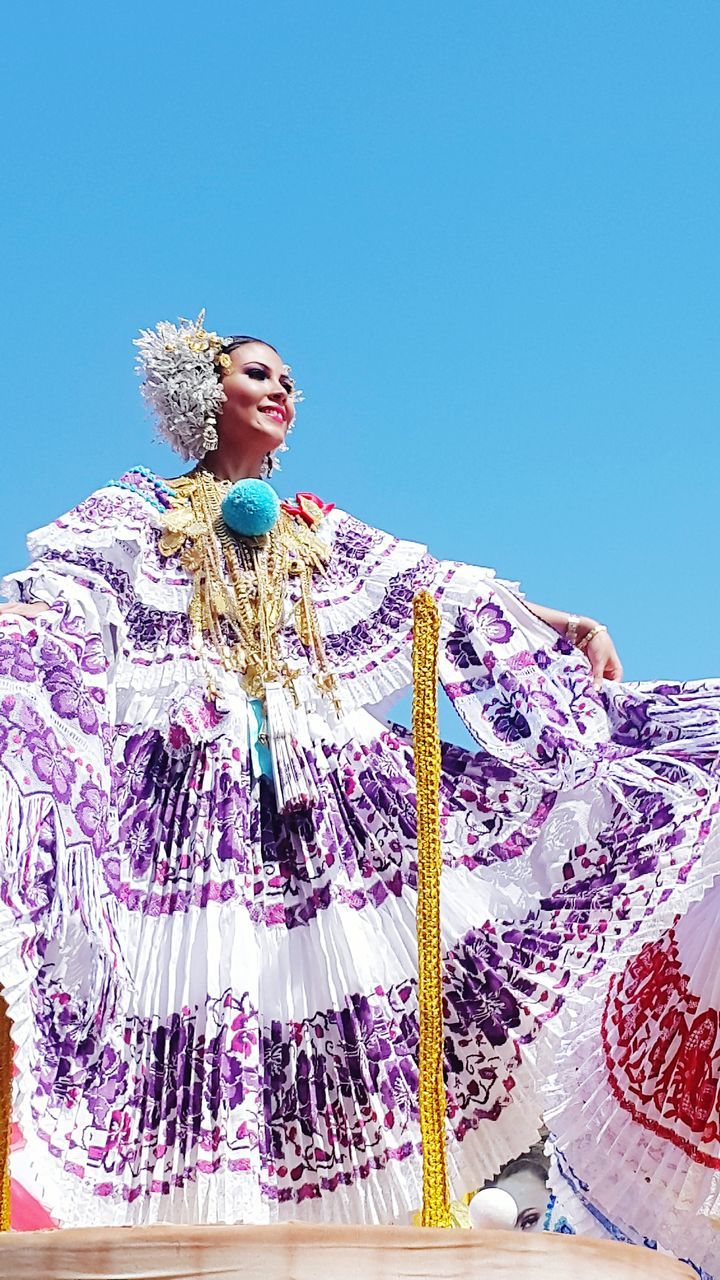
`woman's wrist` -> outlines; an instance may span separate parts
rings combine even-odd
[[[565,637],[573,646],[577,645],[580,634],[581,619],[579,615],[569,613],[565,631]]]
[[[564,634],[570,643],[577,647],[583,644],[584,640],[588,635],[602,626],[597,620],[585,615],[568,614],[566,626]]]
[[[526,600],[525,605],[533,614],[555,630],[559,635],[567,639],[576,646],[580,645],[586,636],[590,634],[592,630],[602,625],[594,618],[584,615],[578,615],[531,603]]]

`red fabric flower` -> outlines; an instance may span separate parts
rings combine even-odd
[[[306,492],[297,492],[295,505],[289,502],[282,502],[281,507],[289,515],[299,517],[311,528],[317,525],[334,507],[335,503],[325,503],[314,494]]]

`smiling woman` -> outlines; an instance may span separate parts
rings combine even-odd
[[[290,367],[283,364],[274,346],[250,335],[235,335],[221,339],[203,329],[204,311],[195,322],[181,321],[180,329],[163,322],[153,331],[143,331],[137,342],[144,400],[155,415],[159,434],[185,458],[205,458],[209,464],[218,450],[219,438],[217,423],[220,413],[223,419],[223,445],[225,450],[258,444],[257,429],[274,421],[279,434],[265,438],[261,469],[266,475],[272,471],[276,452],[282,450],[294,416],[294,403],[301,398],[290,376]],[[255,458],[247,462],[255,475]],[[234,474],[243,474],[237,466]]]
[[[253,475],[257,472],[256,453],[261,450],[260,474],[271,474],[275,463],[275,454],[285,448],[285,437],[291,428],[295,413],[296,392],[289,371],[274,348],[258,339],[247,337],[232,337],[223,343],[223,358],[221,378],[225,401],[222,412],[222,453],[219,445],[205,454],[205,463],[218,478],[233,479],[242,474]]]
[[[516,586],[365,525],[309,493],[281,503],[264,483],[293,423],[298,394],[282,356],[265,341],[208,333],[201,318],[144,332],[139,340],[145,394],[164,436],[194,466],[172,481],[136,466],[30,538],[32,564],[6,581],[12,600],[0,618],[0,820],[7,837],[0,867],[0,969],[16,1047],[15,1111],[44,1203],[62,1225],[298,1219],[376,1222],[401,1221],[421,1203],[421,1168],[417,1094],[416,815],[413,743],[383,715],[410,684],[413,598],[430,591],[441,613],[440,678],[478,748],[444,747],[440,775],[448,1163],[455,1197],[481,1184],[536,1138],[541,1118],[537,1055],[565,1001],[610,982],[639,944],[656,938],[719,871],[720,684],[623,686],[613,642],[595,620],[526,604]]]

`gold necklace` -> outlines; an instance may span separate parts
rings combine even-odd
[[[262,537],[239,537],[224,522],[220,503],[231,483],[217,480],[206,468],[198,467],[195,471],[173,482],[173,499],[163,519],[164,530],[159,543],[160,553],[167,556],[180,552],[181,564],[193,577],[193,593],[189,610],[195,650],[204,655],[210,647],[226,670],[236,672],[250,697],[264,699],[267,684],[279,682],[290,689],[297,706],[294,681],[298,674],[280,654],[280,641],[286,593],[291,575],[298,579],[300,597],[295,609],[295,625],[302,644],[309,650],[317,687],[337,704],[334,676],[329,669],[312,596],[313,574],[325,572],[330,551],[306,524],[281,509],[276,525]],[[209,670],[210,692],[217,692]]]

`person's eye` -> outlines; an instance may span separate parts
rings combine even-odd
[[[283,388],[290,396],[294,392],[295,388],[293,383],[288,379],[281,379],[280,381]]]
[[[267,371],[259,367],[255,368],[250,368],[246,370],[248,376],[260,380],[267,379],[268,376]]]
[[[531,1230],[539,1221],[540,1215],[537,1211],[531,1210],[521,1215],[517,1223],[518,1228],[522,1231]]]

